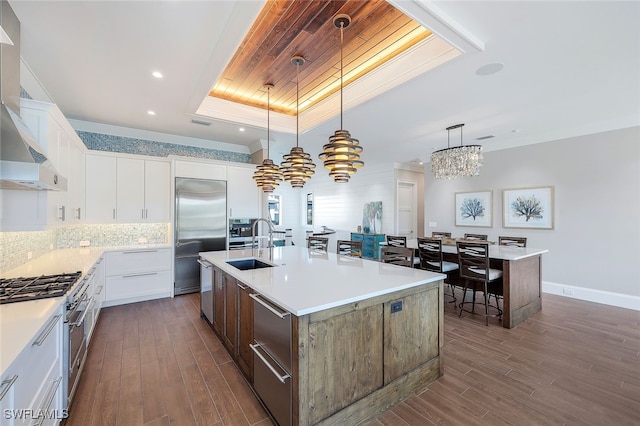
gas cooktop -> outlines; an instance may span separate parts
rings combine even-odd
[[[68,273],[52,275],[46,275],[35,277],[24,277],[4,279],[0,279],[0,304],[5,304],[15,302],[26,301],[63,296],[83,274],[79,271],[74,273]]]

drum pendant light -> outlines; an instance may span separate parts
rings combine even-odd
[[[253,176],[253,178],[256,182],[257,186],[262,189],[264,193],[271,193],[279,184],[283,178],[280,168],[269,158],[270,138],[270,90],[274,86],[271,84],[264,84],[267,89],[268,97],[267,120],[267,148],[266,157],[261,164],[257,166]]]
[[[315,165],[312,160],[310,154],[304,152],[303,148],[299,147],[299,67],[305,63],[304,57],[299,56],[295,56],[291,59],[291,63],[296,66],[296,146],[291,149],[290,153],[283,156],[283,160],[280,166],[285,180],[290,183],[293,188],[302,188],[315,172]]]
[[[360,160],[360,155],[363,150],[357,139],[351,137],[350,132],[343,128],[343,30],[351,23],[351,19],[348,15],[340,14],[334,18],[334,25],[340,29],[340,68],[341,72],[340,77],[340,130],[336,130],[333,135],[329,137],[329,143],[323,146],[323,152],[319,155],[319,159],[323,161],[324,167],[329,170],[329,176],[333,178],[336,183],[347,183],[351,175],[356,173],[357,169],[364,166],[364,162]]]

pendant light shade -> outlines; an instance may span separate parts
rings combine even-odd
[[[334,25],[340,29],[340,68],[341,72],[340,81],[340,125],[341,129],[335,131],[333,136],[329,137],[329,143],[323,146],[323,152],[319,155],[319,159],[323,161],[324,167],[329,170],[329,175],[338,183],[344,183],[348,182],[352,174],[356,173],[356,170],[364,166],[364,162],[360,160],[360,155],[363,151],[358,140],[352,137],[349,131],[343,128],[343,30],[351,23],[351,19],[348,15],[340,14],[334,18]]]
[[[431,170],[435,178],[442,179],[450,179],[458,177],[462,177],[477,176],[483,163],[483,154],[481,145],[471,145],[463,146],[462,135],[462,128],[465,124],[458,124],[447,128],[448,144],[447,148],[432,152],[431,158]],[[450,131],[460,128],[460,147],[449,147],[450,137]]]
[[[296,146],[291,149],[290,153],[283,156],[283,160],[281,164],[281,168],[285,181],[289,182],[293,188],[302,188],[315,172],[316,165],[313,162],[310,154],[304,152],[303,148],[299,147],[299,67],[305,63],[304,57],[299,56],[295,56],[291,59],[291,63],[296,66]]]
[[[262,189],[266,193],[271,193],[279,184],[282,181],[283,177],[281,170],[269,157],[270,137],[270,90],[274,86],[271,84],[264,84],[267,89],[268,97],[267,120],[267,150],[266,157],[261,164],[256,167],[253,177],[258,187]]]

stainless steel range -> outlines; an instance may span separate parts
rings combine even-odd
[[[84,320],[93,302],[88,293],[89,280],[85,279],[77,285],[75,285],[83,274],[79,272],[33,277],[24,277],[5,279],[0,279],[0,304],[19,302],[55,297],[65,297],[65,320],[63,348],[63,367],[65,371],[63,383],[63,389],[65,397],[65,408],[68,408],[74,395],[85,360],[87,351],[84,326]]]

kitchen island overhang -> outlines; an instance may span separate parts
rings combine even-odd
[[[251,251],[213,252],[200,253],[201,257],[212,264],[217,273],[237,281],[239,286],[249,287],[254,293],[291,313],[291,399],[290,424],[300,425],[321,424],[355,424],[374,417],[432,382],[442,374],[441,347],[443,343],[443,300],[442,281],[446,275],[328,253],[315,253],[305,248],[286,246],[264,251],[260,259],[276,266],[242,271],[228,264],[227,260],[251,258]],[[254,387],[253,374],[245,375]]]

